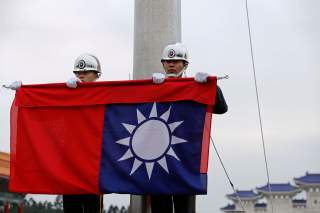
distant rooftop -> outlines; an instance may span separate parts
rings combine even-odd
[[[302,208],[300,207],[306,208],[306,203],[307,203],[305,199],[296,199],[292,200],[293,209],[294,208]]]
[[[224,211],[228,211],[233,210],[231,211],[235,210],[235,205],[229,204],[228,205],[220,209]]]
[[[276,199],[290,198],[291,203],[288,204],[294,209],[307,209],[307,199],[294,199],[295,195],[303,190],[309,192],[312,188],[311,192],[319,192],[318,188],[320,185],[320,173],[307,173],[302,177],[294,178],[295,185],[291,185],[290,182],[286,183],[271,183],[270,188],[271,194],[269,191],[269,184],[259,187],[254,190],[236,190],[236,192],[231,194],[225,195],[235,203],[233,204],[237,204],[238,196],[241,200],[245,200],[247,202],[254,203],[255,212],[266,211],[268,204],[263,202],[262,198],[267,198],[266,201],[269,202],[268,197],[271,196]],[[242,211],[236,210],[236,206],[232,204],[228,204],[228,205],[220,209],[226,213],[238,213]]]
[[[253,206],[256,208],[266,208],[267,206],[267,204],[265,203],[257,203]]]
[[[306,204],[306,200],[304,199],[295,199],[291,201],[295,204]]]
[[[271,189],[270,191],[273,192],[290,192],[299,191],[299,188],[291,185],[290,183],[282,184],[283,183],[279,184],[270,184],[270,189]],[[269,192],[269,186],[268,185],[268,184],[265,185],[261,187],[258,187],[256,188],[258,192]]]
[[[295,182],[297,185],[302,184],[309,184],[307,185],[316,184],[316,185],[320,184],[320,173],[317,174],[317,173],[312,174],[307,172],[306,175],[298,178],[294,178]]]
[[[243,190],[236,190],[236,193],[230,194],[229,194],[226,196],[230,199],[237,199],[238,197],[238,196],[242,199],[255,199],[260,198],[260,195],[256,193],[252,190],[245,191]]]

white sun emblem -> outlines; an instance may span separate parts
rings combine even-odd
[[[188,141],[181,138],[174,136],[173,133],[176,128],[183,123],[183,121],[179,121],[171,123],[167,123],[171,111],[171,107],[159,117],[157,112],[156,103],[154,103],[150,114],[148,119],[137,109],[137,117],[138,123],[136,126],[134,125],[122,123],[122,124],[130,134],[130,136],[116,141],[116,143],[130,147],[118,161],[126,160],[134,157],[134,162],[130,174],[131,176],[143,163],[145,164],[149,180],[151,177],[155,162],[157,162],[168,174],[169,172],[166,159],[166,155],[169,155],[180,161],[179,157],[176,154],[172,148],[172,146],[178,144],[183,143]]]

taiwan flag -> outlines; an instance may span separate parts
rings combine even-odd
[[[80,83],[76,89],[69,89],[63,84],[24,85],[17,91],[11,110],[11,153],[9,188],[11,192],[49,194],[92,194],[111,193],[134,194],[207,194],[207,173],[212,111],[214,105],[216,92],[216,77],[210,77],[207,83],[202,84],[196,83],[192,78],[174,79],[166,79],[165,83],[158,85],[149,80]]]

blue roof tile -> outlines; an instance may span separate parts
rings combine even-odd
[[[265,203],[257,203],[253,206],[256,208],[266,208],[267,206],[267,204]]]
[[[228,205],[220,209],[223,210],[235,210],[235,205],[228,204]]]
[[[259,196],[260,195],[251,190],[246,191],[242,190],[244,191],[240,190],[236,190],[237,194],[235,193],[226,195],[229,197],[237,197],[237,195],[241,198],[251,198]]]
[[[310,184],[319,184],[320,182],[320,173],[318,174],[312,174],[307,172],[306,175],[298,178],[294,178],[295,181],[297,181]]]
[[[293,186],[289,183],[285,183],[287,184],[270,184],[271,192],[289,192],[294,191],[298,189],[298,187]],[[258,190],[261,191],[269,192],[269,187],[267,183],[265,186],[255,188]]]

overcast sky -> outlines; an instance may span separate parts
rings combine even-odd
[[[320,103],[319,99],[320,61],[320,0],[262,0],[258,1],[248,0],[249,4],[257,79],[260,95],[263,124],[271,181],[276,183],[291,182],[293,178],[304,175],[306,171],[320,173],[319,157],[320,141]],[[44,1],[2,0],[0,10],[0,84],[9,83],[15,80],[22,80],[24,84],[58,82],[63,82],[72,76],[73,62],[80,53],[90,52],[100,59],[103,72],[101,80],[116,80],[127,79],[133,68],[133,0],[94,0]],[[248,190],[267,183],[259,124],[245,10],[245,1],[233,0],[206,0],[194,1],[182,0],[182,40],[188,47],[191,60],[187,75],[192,76],[197,72],[207,72],[213,75],[230,74],[230,79],[219,82],[229,106],[229,113],[214,117],[212,135],[233,181],[237,189]],[[203,213],[216,212],[228,203],[225,194],[233,193],[212,148],[210,155],[208,195],[197,197],[197,212]],[[9,152],[9,109],[15,92],[0,88],[0,120],[1,130],[0,135],[1,151]],[[105,196],[105,204],[129,205],[129,195],[113,196]]]

